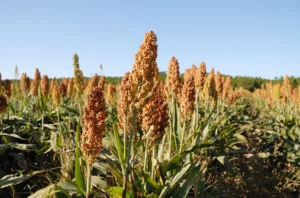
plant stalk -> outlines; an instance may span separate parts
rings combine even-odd
[[[91,173],[92,165],[89,163],[87,163],[87,187],[86,185],[87,189],[86,187],[87,191],[86,198],[89,198],[91,191]]]

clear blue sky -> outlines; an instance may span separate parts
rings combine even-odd
[[[13,78],[15,64],[19,69],[19,73],[25,72],[33,78],[35,68],[39,68],[40,72],[51,77],[69,77],[73,76],[72,58],[74,53],[78,53],[80,60],[80,66],[85,76],[89,76],[96,72],[100,74],[99,64],[103,64],[104,75],[111,76],[122,76],[126,71],[130,71],[134,62],[134,56],[143,40],[145,31],[153,30],[158,38],[158,64],[161,71],[167,71],[168,64],[172,55],[178,58],[182,72],[193,64],[199,65],[200,61],[206,61],[208,70],[212,68],[225,74],[236,75],[259,76],[269,78],[277,76],[288,75],[300,76],[300,0],[251,0],[175,1],[157,0],[145,1],[141,0],[131,1],[107,1],[51,0],[52,1],[32,0],[0,0],[0,68],[3,78]]]

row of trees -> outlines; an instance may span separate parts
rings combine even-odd
[[[274,84],[280,83],[282,84],[284,80],[284,76],[278,77],[280,78],[276,77],[273,79],[267,79],[259,77],[239,76],[234,76],[236,77],[231,77],[232,86],[233,88],[237,88],[242,87],[249,91],[254,92],[254,90],[262,87],[262,85],[268,82],[272,82]],[[291,84],[293,88],[300,86],[300,77],[298,77],[290,76],[289,79]],[[160,75],[163,81],[165,81],[165,80],[167,73],[165,72],[160,72]],[[184,74],[180,75],[183,76],[183,75]],[[223,75],[226,76],[228,75]]]
[[[254,92],[255,89],[262,88],[262,85],[268,82],[271,82],[275,84],[279,83],[283,84],[284,76],[278,77],[276,77],[272,80],[259,77],[239,76],[234,76],[236,77],[232,77],[232,86],[233,88],[237,88],[242,87],[249,91]],[[105,79],[107,83],[115,84],[119,84],[121,82],[122,78],[123,77],[116,77],[106,76]],[[298,77],[290,76],[289,79],[291,84],[293,88],[300,86],[300,77]],[[167,74],[166,72],[160,72],[160,76],[162,81],[165,82],[165,81]],[[61,78],[57,78],[58,82],[61,82],[59,81],[63,79]],[[88,80],[91,78],[85,77],[86,80]],[[183,74],[180,76],[183,77]]]
[[[284,80],[284,78],[283,76],[274,78],[273,80],[261,78],[262,77],[253,77],[241,76],[237,76],[232,78],[232,85],[234,88],[239,87],[243,87],[248,90],[252,92],[256,89],[262,87],[262,85],[268,82],[273,82],[271,83],[276,84],[278,83],[282,84]],[[289,79],[291,84],[293,88],[300,86],[300,77],[298,77],[290,76]]]

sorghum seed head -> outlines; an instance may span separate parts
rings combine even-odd
[[[107,86],[106,95],[106,100],[107,104],[115,104],[116,99],[115,94],[116,96],[116,88],[113,84],[109,83]]]
[[[84,90],[84,81],[83,72],[80,70],[79,65],[79,58],[77,54],[74,54],[73,58],[74,74],[74,85],[76,92],[77,96],[81,96]]]
[[[61,96],[64,97],[65,97],[67,92],[67,88],[65,84],[64,83],[60,83],[59,90]]]
[[[232,87],[231,82],[231,77],[229,76],[227,76],[225,83],[223,85],[223,92],[222,97],[224,101],[226,99],[228,95],[230,90],[231,90]]]
[[[214,74],[214,69],[213,67],[207,78],[206,79],[204,89],[204,94],[207,99],[212,98],[214,102],[216,102],[218,97],[216,89]]]
[[[7,105],[7,100],[5,96],[4,95],[0,95],[0,113],[4,113],[6,111]]]
[[[41,91],[43,95],[43,96],[47,97],[49,93],[49,79],[47,75],[43,75],[42,79],[41,80]]]
[[[195,93],[195,89],[194,78],[193,76],[189,74],[189,70],[188,68],[185,72],[184,77],[184,83],[181,95],[181,100],[180,106],[182,115],[185,116],[186,120],[191,120],[193,112],[194,112]]]
[[[290,83],[288,75],[286,75],[284,80],[283,82],[282,91],[282,95],[286,97],[286,98],[290,98],[292,91],[292,87]]]
[[[95,73],[88,85],[87,90],[86,94],[87,93],[88,95],[91,91],[92,90],[97,87],[98,81],[98,75]]]
[[[69,79],[67,90],[67,93],[68,97],[72,98],[74,94],[74,81],[72,77],[71,79]]]
[[[165,130],[169,123],[168,124],[169,119],[168,112],[168,106],[166,102],[165,101],[165,96],[164,92],[163,83],[162,82],[158,82],[155,86],[154,91],[154,95],[146,105],[144,109],[143,110],[142,121],[142,125],[143,131],[147,132],[151,126],[152,128],[153,126],[151,133],[146,135],[149,135],[149,145],[152,146],[155,142],[160,141],[161,137],[165,134]],[[145,138],[145,133],[143,138]]]
[[[7,98],[10,98],[11,96],[11,81],[7,79],[5,82],[4,91],[5,94]]]
[[[195,81],[195,85],[197,92],[199,92],[203,90],[205,82],[206,76],[206,66],[205,62],[202,62],[198,68],[196,72]]]
[[[20,88],[23,94],[27,94],[30,89],[30,79],[31,78],[27,77],[26,73],[22,73],[21,79],[20,82]]]
[[[61,98],[59,90],[57,84],[56,86],[56,81],[53,82],[55,82],[52,89],[52,98],[53,104],[56,108],[57,107],[60,105]]]
[[[89,164],[93,164],[102,147],[102,134],[105,130],[105,122],[107,115],[103,93],[103,89],[96,87],[91,92],[86,102],[84,107],[83,124],[84,124],[83,133],[81,139],[81,149]]]
[[[118,127],[122,129],[121,131],[123,132],[125,123],[126,123],[126,129],[128,132],[130,128],[131,114],[131,109],[132,101],[134,100],[134,96],[132,90],[132,80],[131,75],[128,71],[127,73],[125,73],[123,78],[122,79],[119,90],[119,94],[117,107],[118,115]]]
[[[169,63],[168,72],[166,79],[166,85],[167,93],[168,97],[173,94],[175,101],[179,102],[180,95],[182,86],[182,84],[180,76],[179,65],[178,60],[174,57],[172,57]]]
[[[215,76],[215,80],[216,90],[218,94],[218,97],[222,97],[223,89],[223,85],[222,76],[218,71]]]
[[[101,77],[98,83],[98,87],[104,90],[105,80],[105,76],[101,76]]]

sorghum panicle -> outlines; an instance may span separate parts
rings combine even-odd
[[[84,81],[83,72],[80,70],[79,65],[79,58],[77,54],[74,54],[73,58],[74,74],[74,85],[77,96],[81,96],[84,90]]]
[[[8,99],[9,98],[11,97],[11,81],[7,79],[5,82],[4,89],[4,93]]]
[[[108,85],[107,83],[106,94],[107,92],[106,97],[106,103],[109,104],[115,104],[116,99],[115,94],[116,96],[116,88],[113,84],[109,83]]]
[[[168,69],[168,73],[166,79],[166,84],[167,96],[169,97],[173,94],[175,101],[179,102],[180,95],[182,86],[182,81],[180,77],[179,65],[178,60],[174,57],[172,57],[169,63]]]
[[[150,134],[148,134],[144,133],[144,139],[146,134],[149,136],[149,145],[151,146],[156,142],[160,141],[164,134],[165,134],[165,130],[169,123],[168,124],[169,119],[168,112],[168,105],[167,105],[165,96],[164,91],[164,86],[162,82],[158,82],[154,89],[154,95],[146,105],[143,111],[142,120],[142,127],[144,132],[147,132],[152,125],[153,128]]]
[[[65,97],[67,93],[67,89],[66,85],[62,82],[61,81],[59,88],[59,90],[61,97]]]
[[[7,105],[7,100],[5,96],[4,95],[0,95],[0,113],[4,113],[6,111]]]
[[[214,102],[216,102],[218,97],[218,92],[217,94],[216,88],[214,74],[214,68],[212,68],[211,71],[206,79],[204,89],[204,94],[206,98],[207,99],[212,98]]]
[[[125,123],[126,123],[126,130],[129,132],[132,115],[131,116],[132,111],[132,107],[131,106],[134,99],[134,97],[132,89],[133,84],[131,76],[131,73],[127,72],[128,73],[125,73],[123,78],[122,79],[119,89],[119,93],[117,106],[118,114],[118,127],[122,129],[121,131],[123,132]]]
[[[31,93],[34,97],[35,96],[38,94],[38,89],[41,78],[41,77],[40,73],[38,69],[36,69],[35,72],[34,79],[32,83]]]
[[[198,68],[196,72],[195,80],[195,84],[196,90],[197,92],[201,92],[203,90],[205,82],[206,76],[206,66],[205,62],[202,62]]]
[[[71,79],[69,79],[67,90],[67,94],[69,98],[72,98],[74,95],[74,81],[72,77]]]
[[[22,73],[22,75],[20,81],[20,88],[22,92],[24,95],[28,93],[30,89],[30,79],[31,78],[27,77],[26,73]]]
[[[134,82],[133,89],[134,95],[136,95],[136,99],[134,103],[137,109],[138,115],[141,115],[142,110],[147,103],[148,99],[152,97],[153,93],[152,90],[155,80],[158,80],[159,76],[158,75],[158,69],[156,61],[157,55],[157,51],[158,47],[156,43],[157,39],[153,31],[151,31],[145,34],[144,40],[135,56],[135,62],[133,66],[132,74],[133,84]]]
[[[222,76],[218,71],[215,76],[215,80],[216,90],[219,98],[223,97],[222,96],[223,90],[223,85]]]
[[[54,81],[54,84],[52,90],[52,98],[53,104],[56,108],[57,107],[60,105],[61,98],[60,93],[58,87],[56,83],[56,81]]]
[[[105,76],[101,76],[101,77],[98,83],[98,87],[104,90],[105,80]]]
[[[88,85],[87,90],[86,94],[87,93],[88,95],[91,91],[92,90],[97,87],[98,81],[98,75],[95,73]]]
[[[96,87],[91,92],[86,102],[84,107],[83,124],[84,124],[83,131],[81,139],[81,149],[89,164],[93,164],[102,147],[102,134],[105,130],[105,121],[107,117],[107,113],[106,110],[104,97],[103,93],[103,89]]]
[[[181,112],[183,116],[181,117],[184,117],[185,115],[186,120],[191,120],[194,110],[195,94],[195,90],[194,77],[191,75],[189,75],[189,70],[188,68],[185,72],[184,77],[184,83],[181,95],[181,100],[180,106]]]
[[[43,96],[47,97],[49,93],[49,87],[50,89],[49,83],[49,79],[47,75],[43,75],[42,79],[41,80],[41,91],[43,95]]]
[[[231,84],[231,80],[230,76],[227,76],[225,83],[223,85],[223,90],[222,99],[224,100],[226,99],[228,95],[230,90],[231,90],[232,86]]]

